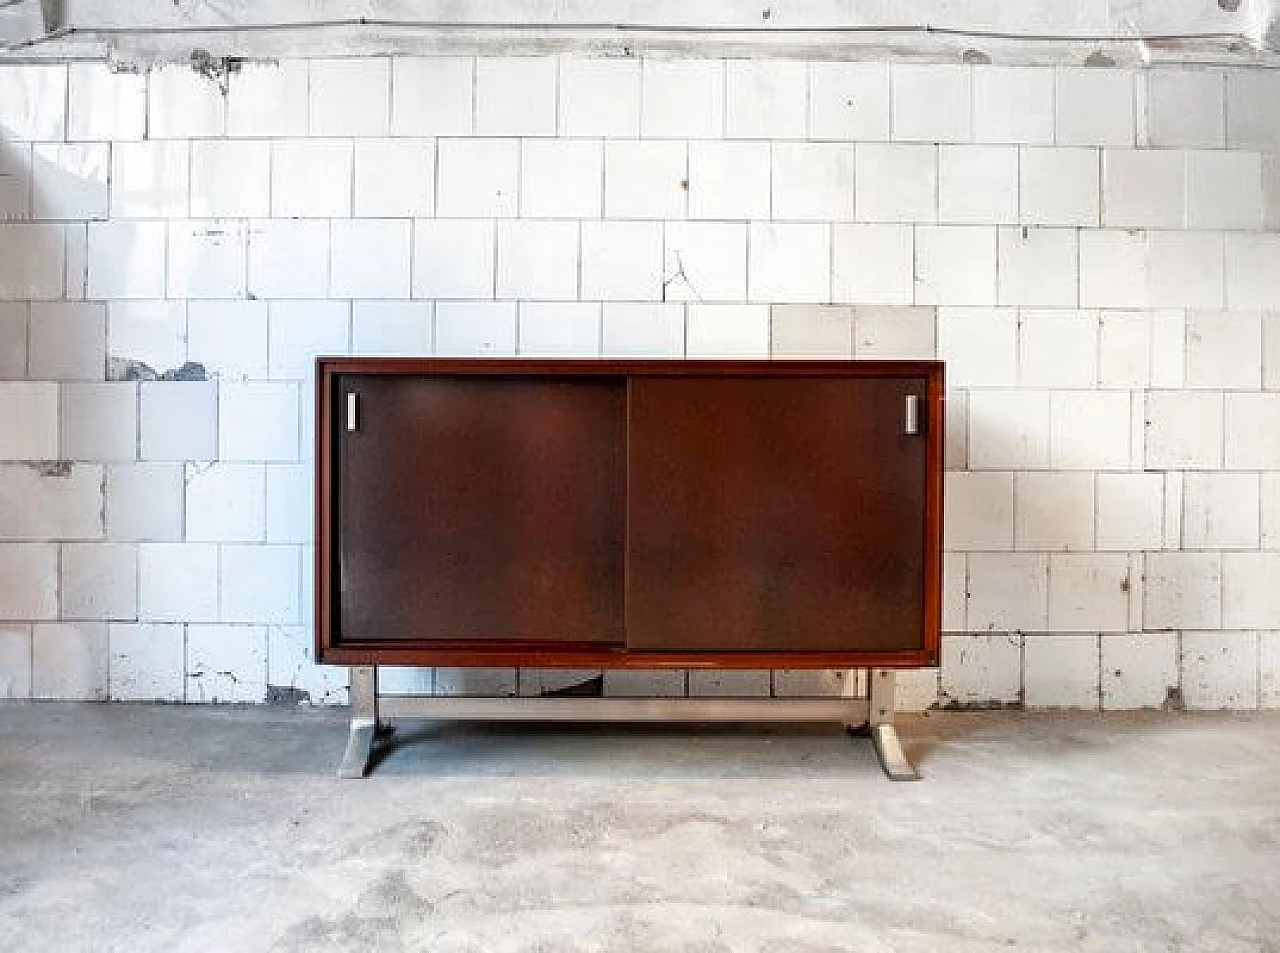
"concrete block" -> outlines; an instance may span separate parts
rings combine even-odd
[[[1130,466],[1132,409],[1130,391],[1091,391],[1087,392],[1054,392],[1050,402],[1050,465],[1059,469],[1126,469]]]
[[[515,696],[517,692],[517,670],[509,668],[472,668],[468,669],[440,668],[435,671],[434,693],[438,695],[454,696],[505,697]]]
[[[109,207],[109,178],[111,146],[106,143],[47,143],[34,146],[29,170],[31,215],[40,220],[77,220],[106,219]],[[26,212],[20,205],[17,211]]]
[[[929,142],[966,142],[972,139],[971,112],[970,67],[946,64],[924,64],[895,62],[890,65],[891,81],[892,137],[896,140],[915,140]]]
[[[935,357],[937,316],[936,308],[861,306],[855,309],[854,349],[858,359],[899,360],[931,360]]]
[[[10,422],[0,432],[0,460],[33,460],[58,458],[58,386],[50,382],[0,381],[0,418]]]
[[[358,355],[372,355],[391,356],[398,355],[421,356],[430,355],[432,351],[433,308],[430,302],[358,301],[352,303],[352,340],[351,353]]]
[[[494,222],[481,220],[449,221],[419,219],[414,222],[412,293],[415,298],[492,298],[494,291],[494,259],[495,251]]]
[[[1259,702],[1258,691],[1258,633],[1251,632],[1187,631],[1183,633],[1180,658],[1182,693],[1187,708],[1194,710],[1235,710],[1256,708]]]
[[[115,71],[106,63],[74,63],[68,67],[66,138],[70,141],[106,141],[141,140],[146,130],[147,75],[137,72]],[[41,77],[44,81],[40,92],[44,107],[52,111],[51,119],[41,125],[51,133],[64,112],[61,105],[49,101],[59,84],[53,77]],[[62,135],[49,135],[38,138],[62,139]]]
[[[186,357],[186,304],[182,301],[146,301],[112,302],[108,308],[108,328],[107,376],[114,380],[148,380],[167,375],[170,379],[176,376]]]
[[[952,551],[987,550],[1012,550],[1014,541],[1014,473],[953,471],[945,474],[944,547]]]
[[[780,698],[833,697],[865,697],[865,688],[862,684],[861,671],[854,669],[779,669],[773,671],[773,696]]]
[[[0,380],[19,380],[27,377],[28,359],[28,304],[16,303],[0,303]],[[101,340],[104,332],[99,330],[99,350],[105,346]]]
[[[597,357],[600,352],[601,331],[600,324],[600,303],[554,303],[520,302],[518,316],[518,340],[517,353],[523,356],[552,357]]]
[[[854,176],[855,156],[853,144],[775,142],[772,147],[772,215],[773,219],[807,221],[852,221],[854,217]]]
[[[291,462],[299,459],[299,386],[296,382],[231,382],[221,385],[218,421],[218,458],[225,461],[240,461]]]
[[[1049,393],[1042,391],[1007,391],[975,390],[970,393],[968,406],[970,423],[969,463],[972,469],[1008,469],[1043,468],[1049,465]]]
[[[138,457],[138,411],[137,386],[134,382],[83,383],[62,384],[60,395],[60,455],[67,459],[82,460],[131,461]]]
[[[603,197],[603,144],[597,140],[530,139],[521,144],[520,215],[532,218],[598,218],[601,212]]]
[[[1232,469],[1260,469],[1271,470],[1280,468],[1280,393],[1227,393],[1225,397],[1225,429],[1226,435],[1225,466]]]
[[[111,168],[111,213],[114,218],[167,218],[186,217],[188,209],[190,156],[186,141],[145,141],[113,144]]]
[[[1096,709],[1100,706],[1099,677],[1099,640],[1097,636],[1073,635],[1038,635],[1024,639],[1023,653],[1025,702],[1027,707],[1044,708]]]
[[[1186,225],[1190,228],[1257,230],[1263,227],[1262,158],[1257,152],[1191,151],[1185,154],[1186,198]]]
[[[1274,709],[1280,707],[1280,632],[1259,632],[1259,665],[1260,707],[1267,709]]]
[[[1155,469],[1217,469],[1223,465],[1223,395],[1219,393],[1204,393],[1185,391],[1151,391],[1147,396],[1146,437],[1145,457],[1147,467]],[[1227,466],[1241,466],[1239,462],[1228,461]],[[1257,433],[1250,430],[1250,439]]]
[[[218,393],[217,384],[200,382],[145,381],[140,384],[140,457],[144,460],[211,460],[217,457],[216,431]]]
[[[1097,385],[1098,341],[1098,314],[1092,311],[1060,310],[1022,311],[1019,323],[1019,382],[1024,385],[1064,388],[1091,388]]]
[[[678,669],[656,669],[654,670],[608,670],[604,672],[604,693],[606,697],[684,697],[686,693],[686,671]]]
[[[1146,124],[1150,144],[1157,147],[1220,148],[1225,144],[1224,74],[1217,70],[1170,69],[1151,69],[1145,73],[1146,91]]]
[[[1275,629],[1280,627],[1280,587],[1276,583],[1280,576],[1280,553],[1228,552],[1222,554],[1223,597],[1223,626],[1228,629]]]
[[[1101,678],[1102,706],[1104,710],[1159,709],[1177,706],[1180,693],[1178,636],[1174,633],[1145,633],[1105,636],[1101,638]]]
[[[611,218],[684,219],[686,212],[688,169],[685,142],[610,140],[605,145],[605,216]]]
[[[943,586],[942,631],[947,632],[963,632],[966,628],[968,589],[968,578],[967,557],[966,553],[943,553]]]
[[[216,82],[184,64],[174,64],[152,69],[148,77],[147,136],[153,139],[192,139],[200,137],[221,137],[225,132],[226,102]]]
[[[53,543],[2,542],[0,546],[0,618],[15,620],[56,619],[58,614],[58,545]]]
[[[666,223],[664,227],[665,247],[664,299],[670,301],[738,301],[746,297],[747,254],[747,226],[739,223]]]
[[[600,222],[586,221],[581,224],[581,297],[590,300],[613,301],[659,301],[662,296],[663,255],[663,235],[661,223],[652,222]]]
[[[724,62],[720,60],[646,59],[642,63],[641,136],[648,138],[720,138],[724,133],[724,111],[725,95]]]
[[[303,136],[307,134],[308,114],[309,67],[306,60],[282,60],[272,63],[247,63],[229,77],[229,88],[227,100],[227,135],[233,137]]]
[[[881,141],[889,139],[889,65],[885,62],[811,62],[809,66],[808,95],[809,138],[817,140],[866,141]]]
[[[33,177],[33,147],[30,143],[5,141],[0,148],[0,220],[10,221],[27,219],[33,217],[33,197],[32,193]],[[55,158],[61,147],[58,143],[45,149]],[[98,147],[95,143],[87,147]]]
[[[942,640],[942,663],[940,677],[940,702],[944,708],[1002,708],[1020,705],[1022,701],[1022,636],[1015,634],[944,636]]]
[[[219,579],[218,546],[211,544],[189,543],[140,543],[138,556],[139,596],[139,618],[144,621],[211,622],[217,620]]]
[[[66,287],[66,241],[69,231],[67,227],[50,224],[0,224],[0,300],[46,300],[63,298]],[[129,234],[131,225],[118,225],[121,234]],[[163,236],[164,223],[154,223],[159,235]],[[139,248],[138,253],[145,258],[151,246]],[[161,237],[160,250],[162,255],[164,242]],[[162,270],[163,258],[158,262]]]
[[[1280,232],[1252,233],[1232,232],[1225,235],[1226,273],[1226,301],[1232,309],[1280,309]]]
[[[1259,480],[1257,473],[1187,473],[1184,478],[1183,544],[1190,549],[1257,549],[1260,537]]]
[[[1042,632],[1046,630],[1047,617],[1048,557],[1044,555],[993,553],[971,553],[968,558],[969,568],[969,597],[967,613],[967,625],[973,632]]]
[[[353,174],[353,147],[349,140],[281,140],[271,143],[271,214],[278,218],[312,218],[349,217],[352,212]]]
[[[1184,474],[1180,472],[1168,472],[1163,475],[1165,480],[1164,493],[1163,539],[1162,548],[1166,550],[1179,550],[1182,544],[1182,507]]]
[[[1132,146],[1135,142],[1135,75],[1131,70],[1090,67],[1059,67],[1056,72],[1056,110],[1055,141],[1061,145]]]
[[[1146,233],[1147,250],[1145,302],[1152,308],[1198,307],[1203,308],[1222,308],[1224,299],[1223,232],[1193,232],[1154,231]],[[1086,301],[1082,278],[1082,305]]]
[[[1107,149],[1102,152],[1103,225],[1111,227],[1146,228],[1182,228],[1185,215],[1184,199],[1186,192],[1184,153],[1173,151],[1122,149]]]
[[[435,320],[435,349],[437,356],[474,357],[507,356],[516,354],[516,302],[492,302],[482,303],[441,301],[436,303]]]
[[[1150,314],[1151,328],[1151,384],[1156,387],[1179,388],[1185,386],[1186,337],[1186,312],[1181,310],[1159,310]]]
[[[998,228],[997,298],[1000,304],[1030,306],[1073,307],[1077,304],[1079,284],[1077,234],[1075,229],[1011,227]]]
[[[1083,148],[1021,148],[1020,153],[1020,209],[1021,223],[1031,225],[1096,226],[1100,220],[1099,155],[1098,150]]]
[[[1222,580],[1221,553],[1162,552],[1146,554],[1146,577],[1144,581],[1144,628],[1148,630],[1170,630],[1194,628],[1210,629],[1220,627],[1222,618],[1221,584]]]
[[[1261,517],[1261,548],[1266,549],[1280,549],[1280,473],[1261,473]]]
[[[1280,313],[1267,313],[1262,316],[1262,388],[1268,390],[1280,390]]]
[[[34,380],[101,380],[105,371],[106,331],[106,314],[103,305],[83,303],[36,303],[31,305],[29,326],[24,312],[22,325],[27,351],[24,365],[27,375]]]
[[[475,85],[475,130],[477,135],[528,136],[555,136],[557,120],[557,60],[553,57],[499,57],[485,56],[477,59]]]
[[[539,300],[572,300],[578,298],[579,252],[579,226],[576,221],[500,221],[497,226],[497,248],[496,293],[498,297]]]
[[[1147,386],[1152,382],[1152,319],[1144,312],[1109,310],[1100,312],[1099,334],[1098,385],[1104,387],[1118,387],[1139,388]]]
[[[267,656],[268,660],[268,694],[314,705],[341,705],[347,703],[349,677],[347,668],[315,664],[312,659],[314,638],[312,630],[306,626],[271,626],[268,630]]]
[[[546,669],[524,668],[518,672],[518,685],[519,695],[526,697],[536,697],[570,691],[577,687],[602,676],[602,672],[595,670],[570,668],[562,669]]]
[[[672,304],[605,303],[602,307],[602,355],[607,357],[662,358],[675,358],[684,356],[685,317],[683,305]]]
[[[245,622],[281,625],[297,625],[301,620],[300,600],[301,592],[301,548],[296,546],[280,545],[225,544],[220,547],[219,617],[222,622]]]
[[[386,299],[409,298],[411,283],[411,226],[407,219],[355,219],[350,221],[337,220],[332,223],[329,267],[331,295],[338,298],[361,297]]]
[[[321,298],[328,295],[328,268],[330,252],[330,225],[329,221],[275,220],[252,222],[249,228],[248,288],[252,298]]]
[[[188,703],[262,703],[266,697],[267,657],[267,631],[265,627],[253,625],[187,625],[186,691],[185,696]]]
[[[514,139],[443,139],[438,142],[438,169],[437,214],[442,217],[514,217],[518,210],[519,142]]]
[[[1272,231],[1280,230],[1280,154],[1269,153],[1262,156],[1263,225],[1267,229]]]
[[[173,220],[168,223],[167,293],[170,298],[244,298],[247,286],[247,236],[245,224],[238,222],[220,222]]]
[[[617,58],[592,58],[572,56],[561,58],[559,66],[559,135],[574,137],[592,136],[597,137],[637,138],[640,132],[640,111],[641,65],[638,60]]]
[[[1050,69],[1031,67],[976,66],[972,68],[973,122],[973,137],[975,142],[992,143],[1016,143],[1050,145],[1054,140],[1054,73]]]
[[[215,464],[186,465],[185,477],[186,501],[186,540],[193,542],[261,542],[265,539],[266,511],[266,479],[264,467],[259,464]]]
[[[689,184],[688,214],[691,219],[741,220],[770,218],[771,151],[769,142],[708,140],[689,142]]]
[[[930,305],[994,305],[996,301],[996,228],[992,226],[920,226],[915,229],[915,303]]]
[[[314,523],[314,468],[308,465],[273,464],[265,466],[265,516],[266,542],[273,543],[307,545],[313,543]]]
[[[120,543],[63,543],[61,553],[61,618],[72,620],[97,620],[128,621],[136,619],[138,614],[138,554],[136,545]]]
[[[938,151],[938,222],[952,224],[1016,223],[1018,219],[1018,194],[1019,190],[1018,149],[1014,146],[984,145],[941,145]]]
[[[261,379],[268,375],[267,346],[267,303],[258,301],[190,301],[187,306],[187,359],[203,366],[210,376],[228,379]]]
[[[914,222],[931,223],[937,221],[937,148],[931,145],[903,143],[872,143],[858,143],[856,154],[855,208],[858,219],[865,222],[909,223]]]
[[[730,59],[725,62],[725,136],[729,138],[758,139],[800,139],[806,135],[807,81],[806,63],[797,61],[761,58],[757,59]]]
[[[393,136],[463,136],[472,134],[474,78],[474,59],[470,57],[392,57],[391,131]]]
[[[184,698],[185,668],[185,630],[181,624],[133,624],[117,623],[108,626],[109,667],[108,694],[111,701],[150,701],[181,702]]]
[[[1267,69],[1233,69],[1226,72],[1227,120],[1227,147],[1233,149],[1251,149],[1266,152],[1280,151],[1280,76]]]
[[[166,285],[166,271],[165,262],[167,239],[166,223],[160,221],[90,223],[88,227],[88,296],[99,299],[130,298],[164,298]]]
[[[11,540],[98,540],[103,538],[103,467],[91,464],[76,464],[61,461],[54,463],[14,464],[0,466],[0,538]]]
[[[692,359],[726,359],[741,358],[760,359],[767,358],[769,353],[769,308],[763,305],[691,304],[687,308],[686,356]]]
[[[390,59],[382,57],[333,58],[309,60],[309,133],[313,136],[384,136],[388,134],[390,123]]]
[[[32,667],[32,643],[30,626],[7,625],[0,628],[0,700],[21,700],[31,698]]]
[[[107,699],[108,665],[108,648],[107,627],[105,623],[84,622],[75,624],[61,623],[40,624],[32,627],[32,698],[50,700],[99,701]]]
[[[944,467],[949,470],[962,470],[968,468],[968,392],[963,390],[949,390],[946,395],[945,401],[946,415],[946,428],[944,452]]]
[[[748,240],[748,299],[757,302],[827,302],[831,300],[831,230],[827,225],[811,224],[750,223]]]
[[[907,225],[864,224],[856,225],[836,224],[833,229],[833,300],[861,304],[910,304],[914,295],[914,231]]]
[[[361,217],[428,217],[434,214],[435,200],[435,141],[430,139],[404,139],[360,138],[354,144],[354,188],[352,214]]]
[[[63,64],[42,64],[14,65],[6,64],[0,79],[0,86],[4,91],[0,96],[0,126],[4,127],[8,136],[29,141],[58,141],[66,138],[67,128],[68,67]]]
[[[197,140],[190,143],[190,214],[196,217],[266,217],[270,212],[270,189],[271,147],[267,142],[224,140]]]
[[[1015,544],[1017,549],[1035,551],[1079,551],[1093,549],[1094,491],[1094,475],[1090,473],[1054,472],[1038,473],[1017,473],[1015,493]]]
[[[947,362],[948,385],[955,387],[978,386],[1010,386],[1016,383],[1018,363],[1018,325],[1014,309],[990,308],[961,308],[943,307],[938,309],[939,356]]]
[[[771,310],[771,356],[775,358],[810,359],[849,359],[853,357],[853,309],[848,307],[819,305],[774,305]]]
[[[107,538],[114,540],[135,540],[168,542],[181,540],[183,530],[184,491],[182,464],[143,464],[108,465],[105,471],[105,522]]]
[[[1128,624],[1131,586],[1128,557],[1123,554],[1057,554],[1050,556],[1049,574],[1048,627],[1051,631],[1067,633],[1078,632],[1125,632]]]
[[[690,697],[750,697],[754,698],[769,697],[771,693],[771,673],[766,671],[721,670],[690,670],[688,674],[688,693]]]

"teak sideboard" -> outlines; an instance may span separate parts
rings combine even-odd
[[[729,716],[867,724],[890,776],[914,776],[892,728],[893,669],[937,664],[941,613],[943,366],[933,361],[673,361],[320,358],[317,363],[316,648],[319,662],[352,666],[352,732],[343,774],[362,775],[383,720],[396,717],[652,720],[700,720]],[[378,665],[471,667],[868,669],[867,696],[830,699],[410,698],[377,694]]]

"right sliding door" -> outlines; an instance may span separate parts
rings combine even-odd
[[[906,403],[916,397],[921,414],[928,405],[928,381],[925,377],[632,376],[628,383],[628,497],[625,611],[627,648],[638,651],[891,652],[924,649],[926,549],[926,422],[908,434]]]

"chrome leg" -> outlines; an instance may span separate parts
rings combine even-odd
[[[905,754],[893,722],[895,678],[892,670],[873,670],[869,673],[870,683],[869,688],[870,704],[869,711],[871,739],[878,759],[886,775],[894,781],[919,780],[920,776]]]
[[[338,774],[343,779],[363,778],[367,771],[378,729],[377,671],[375,666],[352,666],[350,670],[350,693],[351,719],[348,743]]]
[[[867,716],[866,695],[862,686],[862,669],[845,669],[840,696],[851,701],[849,716],[843,724],[848,733],[860,736],[865,734],[869,725]]]

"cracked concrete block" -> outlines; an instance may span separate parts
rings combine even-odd
[[[689,143],[689,219],[734,220],[766,219],[770,217],[771,144],[767,142],[745,141],[694,140]]]
[[[314,648],[314,632],[308,626],[271,626],[268,630],[268,655],[267,701],[306,703],[317,705],[345,705],[348,700],[349,669],[344,666],[316,665],[312,659]]]
[[[1078,303],[1078,250],[1076,230],[1060,228],[1029,228],[1023,226],[998,228],[997,299],[1001,305],[1011,305],[1072,308]]]
[[[163,298],[166,284],[166,264],[167,226],[163,221],[112,221],[90,223],[88,227],[87,264],[88,296],[96,299]]]
[[[591,302],[559,303],[521,302],[518,307],[518,352],[521,356],[597,358],[600,352],[600,304]]]
[[[32,213],[35,218],[45,220],[107,219],[109,204],[110,145],[106,143],[50,143],[34,145],[31,166],[31,191]]]
[[[221,385],[218,418],[218,458],[227,461],[293,462],[299,459],[299,385],[294,382],[234,382]]]
[[[179,624],[137,624],[115,623],[108,627],[109,664],[108,695],[112,701],[150,701],[181,702],[184,698],[185,676],[185,628]]]
[[[1021,472],[1016,475],[1015,496],[1015,547],[1020,550],[1061,552],[1093,549],[1094,475],[1090,472]]]
[[[1148,138],[1152,146],[1215,149],[1224,146],[1225,122],[1224,98],[1225,94],[1224,73],[1219,70],[1198,70],[1161,68],[1145,71]]]
[[[890,64],[891,84],[892,137],[896,140],[918,140],[928,142],[969,142],[971,137],[971,67],[948,64],[924,64],[895,62]]]
[[[943,708],[1001,708],[1017,706],[1022,703],[1022,637],[1016,634],[942,636],[942,663],[940,671],[940,702]]]
[[[354,58],[313,59],[309,61],[308,133],[313,136],[383,136],[388,134],[390,126],[390,103],[391,59],[387,57],[361,57]]]
[[[530,139],[523,142],[520,151],[519,213],[522,217],[539,218],[600,218],[603,198],[603,143],[597,140]]]
[[[997,230],[995,226],[940,226],[917,226],[915,236],[915,303],[926,305],[995,305],[997,300]]]
[[[882,224],[836,224],[833,230],[832,300],[840,302],[863,304],[909,305],[914,295],[914,232],[910,226]]]
[[[0,618],[18,620],[55,619],[58,614],[58,545],[53,543],[2,542],[0,546]]]
[[[194,542],[263,542],[265,537],[266,515],[266,478],[264,465],[259,464],[188,464],[185,469],[186,504],[185,513],[186,540]]]
[[[658,358],[677,358],[684,356],[685,334],[685,308],[679,304],[604,303],[602,307],[602,357]]]
[[[646,138],[669,138],[714,139],[724,136],[725,66],[723,60],[668,60],[646,59],[642,61],[642,90],[641,135]]]
[[[1161,709],[1179,708],[1182,704],[1179,670],[1178,634],[1174,633],[1136,633],[1120,635],[1104,635],[1101,639],[1101,680],[1102,706],[1104,710]]]
[[[9,699],[20,700],[30,698],[32,685],[32,649],[31,630],[29,626],[4,625],[0,629],[0,700]]]
[[[1280,571],[1280,554],[1256,552],[1226,552],[1222,557],[1223,593],[1223,627],[1230,629],[1280,629]]]
[[[196,140],[190,143],[190,215],[199,218],[238,218],[265,217],[270,214],[271,144],[263,141],[211,140]]]
[[[1104,473],[1097,473],[1096,496],[1096,532],[1095,545],[1098,550],[1115,551],[1133,551],[1157,549],[1161,546],[1164,503],[1164,477],[1158,473]]]
[[[1212,629],[1220,626],[1222,619],[1222,556],[1218,553],[1167,552],[1155,553],[1146,554],[1146,576],[1143,589],[1144,595],[1143,625],[1145,630]]]
[[[1182,534],[1184,546],[1189,549],[1256,549],[1259,545],[1260,494],[1258,473],[1201,473],[1189,472],[1184,476]]]
[[[344,218],[351,216],[353,185],[353,146],[350,140],[282,140],[271,143],[271,214],[277,218]]]
[[[771,696],[771,671],[721,670],[691,670],[688,674],[688,697],[741,697],[766,698]]]
[[[103,141],[142,140],[146,131],[146,75],[140,72],[114,71],[107,63],[74,63],[70,65],[66,92],[67,108],[66,138],[70,141]],[[58,116],[63,112],[60,106],[46,104]],[[64,138],[60,135],[45,138]]]
[[[640,132],[640,109],[641,63],[633,59],[570,57],[561,57],[559,67],[559,134],[563,136],[637,138]]]
[[[0,418],[7,423],[0,431],[0,460],[49,460],[58,458],[58,387],[55,383],[30,381],[0,381]]]
[[[246,63],[228,77],[227,114],[226,127],[228,137],[241,137],[303,136],[307,134],[309,71],[306,60],[281,60],[270,63]]]
[[[759,139],[765,138],[800,139],[806,135],[807,78],[806,63],[781,59],[730,59],[725,62],[725,137],[730,138]]]
[[[977,632],[1044,632],[1047,624],[1048,557],[1044,555],[993,553],[970,553],[969,558],[969,599],[967,611],[967,622],[970,629]]]
[[[151,139],[184,139],[206,137],[221,137],[225,132],[226,101],[217,83],[186,64],[172,64],[152,69],[148,77],[147,134]]]
[[[993,143],[1052,144],[1054,139],[1054,75],[1052,70],[1032,67],[989,66],[972,67],[973,137],[976,142]]]
[[[436,303],[435,326],[435,354],[444,357],[485,357],[514,355],[516,348],[517,315],[515,302],[450,302],[440,301]]]
[[[1102,155],[1103,225],[1107,227],[1140,228],[1181,228],[1184,224],[1186,187],[1184,154],[1180,151],[1124,149],[1104,149]]]
[[[475,134],[481,136],[491,135],[514,136],[555,136],[557,124],[557,62],[555,57],[499,57],[487,56],[477,59],[475,70]]]
[[[607,218],[680,219],[686,217],[688,190],[687,144],[682,141],[646,141],[610,140],[605,143],[605,178],[604,209]]]
[[[267,631],[264,626],[238,625],[187,625],[185,698],[188,703],[261,703],[267,698]]]
[[[415,298],[492,298],[494,293],[494,222],[486,220],[420,220],[414,222],[412,277],[412,293]]]
[[[246,249],[247,235],[244,223],[174,220],[168,224],[167,279],[168,296],[175,299],[196,298],[214,299],[225,298],[244,298],[247,286]]]
[[[692,304],[687,309],[686,356],[693,359],[767,358],[769,351],[769,308],[763,305]]]
[[[881,141],[889,139],[889,65],[882,62],[810,62],[809,67],[809,138],[819,140],[864,141]]]
[[[61,618],[71,620],[129,621],[138,618],[138,554],[136,545],[119,543],[64,543],[61,552]]]
[[[810,142],[774,142],[772,146],[772,218],[781,220],[827,222],[832,221],[851,222],[855,217],[855,148],[853,144]]]
[[[108,650],[107,627],[105,623],[86,622],[82,623],[53,623],[39,624],[32,626],[32,698],[90,701],[106,701],[108,685]]]
[[[248,290],[250,298],[325,298],[328,294],[328,273],[330,250],[330,223],[326,221],[296,220],[260,220],[250,223],[248,234]]]
[[[190,164],[189,145],[185,140],[113,143],[111,170],[111,214],[114,219],[149,218],[177,218],[187,216],[189,207],[189,174]]]
[[[746,294],[747,258],[747,226],[743,223],[691,223],[675,222],[664,226],[665,248],[664,301],[729,302],[744,299]]]
[[[1049,577],[1048,627],[1050,631],[1065,633],[1086,632],[1103,633],[1127,631],[1131,585],[1128,556],[1123,554],[1089,554],[1055,554],[1050,556]]]
[[[218,619],[219,558],[218,547],[212,544],[181,543],[142,543],[139,547],[139,617],[141,621],[212,622]]]
[[[1100,706],[1099,687],[1099,638],[1095,635],[1035,635],[1024,638],[1024,699],[1026,707],[1085,709],[1096,709]]]
[[[1258,707],[1258,633],[1225,631],[1187,631],[1182,634],[1180,662],[1182,691],[1186,707],[1193,710],[1250,709]]]
[[[472,132],[474,76],[474,59],[470,57],[396,57],[392,57],[391,133],[395,136],[431,136],[468,135]]]
[[[775,358],[808,359],[849,359],[853,357],[853,328],[854,310],[846,306],[812,305],[774,305],[771,309],[771,356]]]
[[[940,145],[938,153],[938,222],[948,224],[1012,224],[1018,220],[1018,151],[1015,146],[993,145]]]
[[[663,238],[661,223],[652,222],[587,222],[581,222],[581,297],[587,300],[648,302],[660,300],[662,296]]]
[[[572,300],[577,297],[580,263],[579,252],[579,223],[566,221],[501,221],[497,223],[496,295],[501,298],[514,298],[524,300]]]
[[[29,326],[25,326],[28,350],[27,373],[30,378],[38,380],[75,380],[98,381],[103,379],[106,366],[106,310],[103,305],[94,303],[50,303],[31,304]]]
[[[821,224],[769,223],[754,222],[748,226],[748,299],[754,302],[824,303],[831,301],[830,228]]]
[[[1050,401],[1050,463],[1054,468],[1096,470],[1129,468],[1131,461],[1131,393],[1126,391],[1080,391],[1053,392]]]
[[[1233,232],[1226,234],[1226,298],[1228,306],[1234,309],[1280,309],[1280,233],[1273,232],[1263,233]]]
[[[64,459],[98,461],[134,461],[138,454],[138,385],[134,382],[63,383],[60,390],[61,454]]]
[[[385,299],[409,298],[410,294],[411,246],[411,224],[408,220],[385,219],[356,219],[347,221],[337,220],[332,223],[329,271],[330,277],[330,295],[337,298],[363,297]]]
[[[220,621],[296,626],[300,620],[300,605],[302,564],[300,547],[285,545],[225,544],[220,547],[220,573],[219,604]]]
[[[1012,550],[1014,535],[1014,475],[1010,473],[953,471],[944,475],[947,504],[944,510],[944,548],[953,551],[982,550]]]
[[[939,696],[940,668],[917,668],[897,671],[895,679],[895,705],[898,711],[911,712],[922,712],[937,707]]]
[[[857,219],[862,222],[908,223],[931,223],[937,221],[937,148],[931,145],[907,143],[873,143],[858,143],[856,150],[855,205]]]
[[[1061,145],[1088,145],[1122,147],[1134,145],[1136,132],[1135,113],[1135,74],[1132,70],[1091,67],[1059,67],[1056,71],[1056,101],[1055,141]]]
[[[15,65],[5,64],[0,80],[0,122],[9,137],[35,141],[58,141],[66,138],[67,118],[68,67],[63,64],[47,64]]]
[[[184,364],[186,356],[187,306],[183,301],[139,301],[135,302],[114,302],[109,305],[107,317],[108,346],[107,351],[108,379],[120,381],[166,379]]]
[[[182,381],[144,381],[140,385],[140,456],[142,460],[155,461],[211,460],[218,457],[217,435],[218,417],[218,385],[213,383]]]
[[[267,303],[255,301],[190,301],[187,305],[186,351],[189,361],[204,368],[208,376],[226,379],[260,379],[268,376],[267,329]]]
[[[0,538],[12,540],[93,540],[103,538],[103,468],[99,465],[56,462],[0,466],[0,529]]]
[[[1007,391],[974,390],[969,396],[970,437],[969,462],[971,469],[1011,469],[1044,468],[1049,465],[1049,424],[1050,392],[1029,390]]]
[[[519,139],[445,139],[438,142],[438,173],[437,214],[442,217],[513,217],[518,213]]]
[[[1280,393],[1225,393],[1225,466],[1234,469],[1254,469],[1271,470],[1280,469]]]
[[[946,361],[948,384],[953,387],[982,386],[1009,386],[1016,383],[1018,363],[1018,323],[1016,311],[1010,308],[973,308],[939,307],[938,312],[938,356]]]
[[[1224,441],[1223,418],[1223,395],[1218,393],[1183,391],[1152,391],[1147,394],[1145,464],[1152,469],[1216,469],[1222,467]],[[1229,461],[1228,466],[1240,466]]]
[[[353,301],[352,309],[351,353],[355,355],[410,356],[426,356],[432,353],[433,306],[431,302],[371,301]]]
[[[1099,150],[1087,148],[1023,148],[1019,149],[1019,205],[1021,223],[1029,225],[1097,227],[1100,220]]]
[[[0,300],[50,300],[63,298],[66,288],[67,236],[74,227],[50,223],[0,224]],[[163,232],[163,222],[158,226]]]

